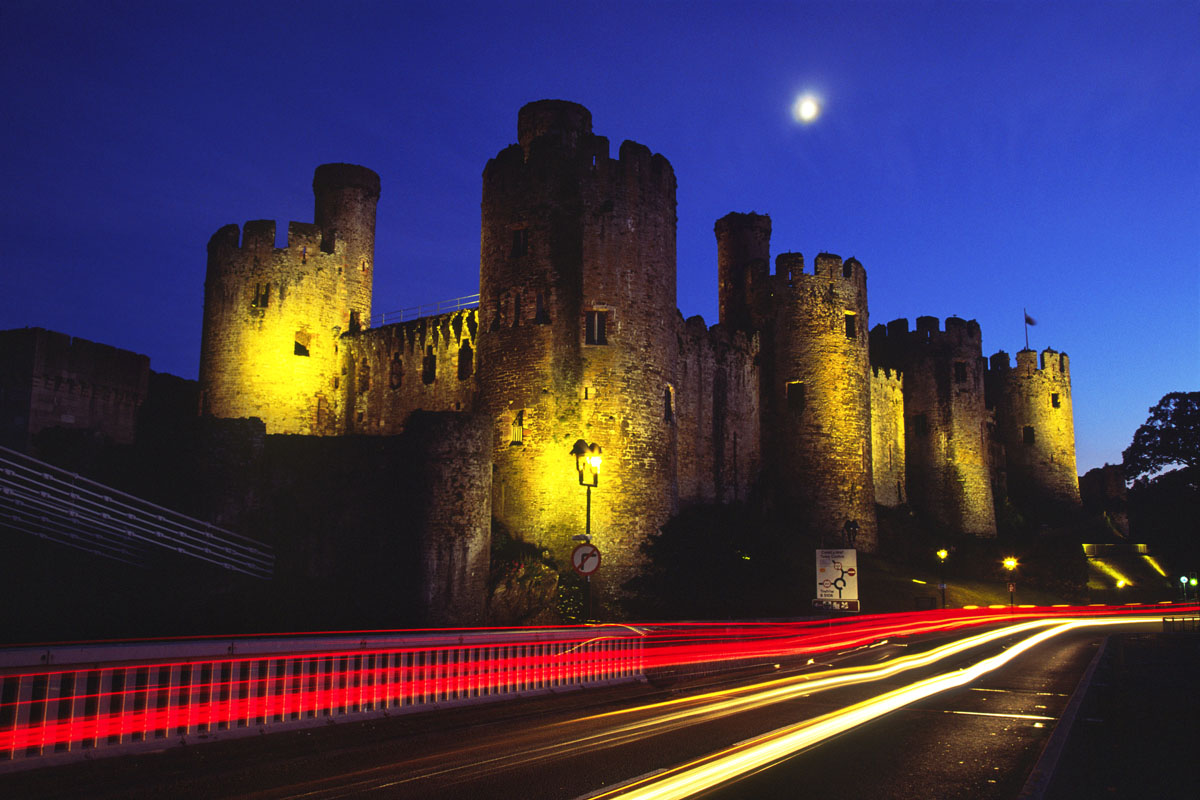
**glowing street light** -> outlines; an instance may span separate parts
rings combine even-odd
[[[1014,557],[1010,556],[1003,559],[1003,566],[1008,570],[1010,579],[1008,585],[1010,593],[1010,609],[1014,607],[1015,599],[1015,582],[1012,575],[1018,565],[1018,560]]]
[[[939,586],[941,593],[942,608],[946,609],[946,592],[945,569],[945,562],[948,557],[949,553],[948,549],[942,548],[935,553],[939,560]]]

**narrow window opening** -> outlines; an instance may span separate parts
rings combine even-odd
[[[965,362],[957,361],[954,364],[954,373],[955,381],[959,383],[965,383],[967,380],[967,371]]]
[[[254,295],[251,306],[254,308],[265,308],[269,306],[270,290],[270,286],[267,282],[266,284],[256,284]]]
[[[1025,426],[1023,430],[1023,438],[1024,444],[1035,444],[1035,431],[1033,426]]]
[[[1060,408],[1060,397],[1059,393],[1052,393],[1051,398],[1052,408]]]
[[[511,445],[523,445],[525,432],[524,427],[524,411],[522,410],[516,413],[511,425]]]
[[[581,395],[584,400],[594,399],[598,396],[596,387],[592,386],[583,386]]]
[[[309,349],[311,342],[311,337],[309,333],[301,331],[295,333],[294,342],[294,355],[307,357],[311,355]]]
[[[674,411],[674,388],[669,384],[665,387],[664,394],[664,421],[668,423],[673,423],[675,414]]]
[[[848,339],[856,339],[857,337],[856,314],[848,312],[845,315],[845,337]]]
[[[349,332],[357,332],[361,330],[361,326],[359,312],[353,309],[350,313],[348,326]]]
[[[520,257],[526,255],[528,250],[528,229],[523,228],[512,231],[512,240],[511,257]]]
[[[806,387],[803,381],[789,381],[786,385],[786,397],[787,407],[790,412],[798,414],[803,412],[806,406]]]
[[[501,325],[501,301],[497,300],[492,319],[488,329],[493,332],[499,330]]]
[[[608,312],[603,310],[592,310],[587,312],[585,342],[590,345],[607,345],[607,340]]]
[[[361,361],[358,378],[358,392],[363,393],[369,391],[370,387],[370,368],[369,363],[365,358]]]
[[[436,377],[436,357],[433,346],[427,346],[426,353],[423,363],[423,372],[422,379],[425,384],[429,384],[433,383]]]
[[[843,262],[842,271],[842,278],[851,278],[853,275],[853,267],[851,261]]]
[[[401,360],[399,351],[393,351],[389,368],[389,385],[391,389],[396,390],[401,388],[403,380],[403,366]]]
[[[545,306],[545,298],[543,292],[537,292],[536,297],[536,302],[534,324],[549,324],[550,319]]]
[[[514,293],[513,304],[513,327],[519,327],[521,323],[521,295],[519,291]]]
[[[470,378],[473,371],[473,350],[469,343],[464,343],[460,349],[458,365],[458,376],[459,380],[465,380]]]

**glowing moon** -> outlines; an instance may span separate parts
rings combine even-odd
[[[821,109],[820,100],[812,94],[806,94],[798,97],[792,108],[793,116],[797,122],[804,124],[808,124],[812,122],[819,116]]]

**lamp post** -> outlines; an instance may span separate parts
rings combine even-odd
[[[575,458],[579,483],[586,487],[586,501],[584,542],[590,545],[591,541],[590,519],[591,503],[591,489],[598,486],[599,471],[602,461],[602,448],[594,443],[589,444],[583,439],[578,439],[570,452]],[[591,617],[590,571],[584,575],[585,579],[585,597],[584,620],[585,624]]]
[[[1018,565],[1018,560],[1011,556],[1004,559],[1003,564],[1009,574],[1009,581],[1008,586],[1010,593],[1010,609],[1014,608],[1015,586],[1015,581],[1012,574]]]
[[[935,552],[939,560],[939,586],[941,593],[942,608],[946,609],[946,593],[945,570],[944,565],[949,553],[944,547]]]

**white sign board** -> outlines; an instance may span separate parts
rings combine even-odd
[[[853,600],[853,607],[857,610],[858,602],[857,564],[856,549],[821,549],[816,551],[816,600],[821,601],[845,602]]]

